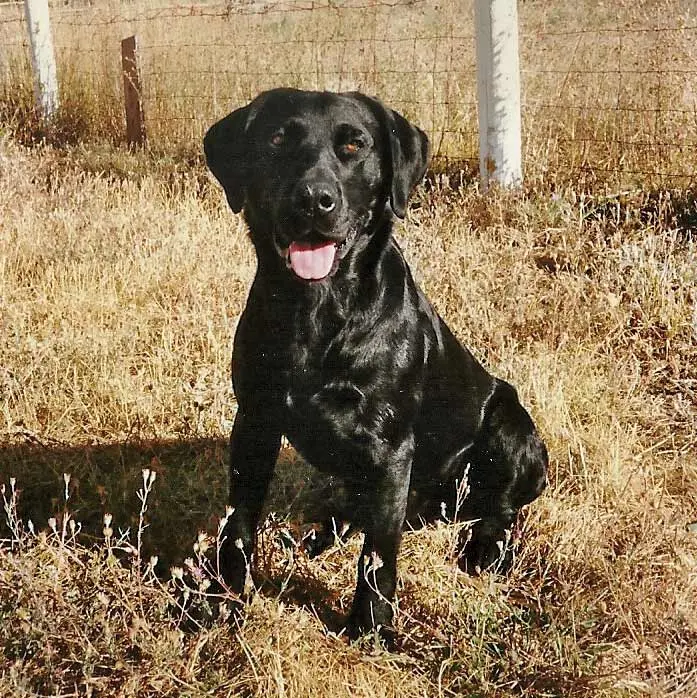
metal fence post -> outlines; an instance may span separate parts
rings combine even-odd
[[[25,0],[25,14],[31,46],[37,110],[45,120],[49,120],[55,116],[59,105],[58,86],[56,65],[50,23],[48,0]]]
[[[522,183],[521,143],[520,82],[519,68],[517,0],[475,0],[479,138],[480,148],[480,178],[482,190],[486,190],[493,181],[508,188]]]

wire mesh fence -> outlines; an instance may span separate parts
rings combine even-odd
[[[122,138],[123,122],[120,39],[135,33],[139,40],[145,116],[150,143],[167,148],[199,140],[208,124],[268,87],[286,85],[314,89],[359,90],[376,95],[427,130],[432,138],[437,166],[475,169],[478,149],[474,26],[472,1],[442,2],[435,0],[257,0],[162,5],[142,0],[124,2],[98,1],[51,7],[52,23],[64,108],[84,120],[86,130]],[[524,162],[528,182],[579,182],[589,186],[682,186],[693,182],[697,154],[697,17],[692,16],[690,0],[641,0],[631,3],[569,3],[562,0],[521,0],[519,4],[523,104]],[[30,61],[22,4],[0,4],[0,74],[5,96],[30,84]]]

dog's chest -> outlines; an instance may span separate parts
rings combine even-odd
[[[385,391],[377,391],[373,382],[357,374],[354,353],[343,351],[338,343],[326,345],[321,352],[312,343],[304,342],[294,349],[284,377],[284,389],[281,397],[285,433],[291,442],[306,459],[318,467],[335,470],[347,462],[372,461],[375,455],[390,443],[397,442],[397,426],[401,421],[398,414],[399,409]]]
[[[397,435],[399,421],[394,405],[363,389],[350,381],[334,380],[311,393],[291,389],[286,392],[284,408],[284,431],[290,442],[311,464],[321,469],[339,473],[366,467],[371,469],[385,461],[384,453],[399,442]]]

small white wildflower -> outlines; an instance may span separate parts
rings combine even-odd
[[[103,520],[105,527],[110,527],[113,519],[113,517],[111,513],[105,513],[103,519]]]
[[[233,506],[227,505],[226,507],[225,514],[226,518],[230,517],[234,512],[235,510]]]
[[[149,563],[149,567],[152,571],[155,568],[158,562],[158,556],[154,555],[150,557]]]
[[[105,606],[109,606],[110,600],[109,602],[109,597],[104,592],[100,591],[97,594],[97,599]]]
[[[30,519],[28,519],[27,524],[27,526],[29,530],[32,535],[35,535],[35,528],[32,520]]]
[[[147,467],[142,470],[142,477],[145,488],[146,486],[147,488],[148,484],[150,476],[150,471]]]
[[[208,551],[209,547],[209,543],[207,535],[205,532],[199,532],[197,541],[194,546],[194,548],[197,553],[204,554]]]
[[[57,533],[57,521],[55,517],[50,517],[48,520],[48,524],[51,529],[54,533]]]
[[[173,579],[176,579],[183,580],[184,572],[183,568],[176,566],[175,566],[171,568],[171,575]]]
[[[384,564],[381,557],[377,552],[373,551],[371,554],[371,562],[373,569],[377,570],[381,568]]]
[[[241,538],[237,538],[234,542],[235,547],[239,549],[240,550],[244,550],[244,547],[243,542]]]

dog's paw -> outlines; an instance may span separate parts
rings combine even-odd
[[[477,527],[476,525],[471,530],[466,529],[461,533],[458,556],[458,565],[463,572],[472,575],[478,575],[486,571],[504,574],[510,569],[513,563],[513,547],[511,541],[510,531],[503,529],[498,529],[487,526]]]
[[[372,594],[365,593],[359,595],[354,599],[354,603],[346,625],[346,631],[349,639],[354,640],[375,632],[388,648],[394,646],[396,634],[392,624],[394,613],[393,604],[383,598],[379,598]]]
[[[316,557],[331,547],[335,541],[334,535],[321,528],[313,528],[302,538],[302,548],[311,559]]]
[[[226,541],[221,547],[219,573],[228,590],[234,594],[241,597],[252,588],[251,565],[250,555],[245,552],[241,540],[230,542]]]
[[[391,608],[390,613],[385,615],[385,622],[374,624],[375,614],[371,612],[370,617],[361,617],[361,615],[353,610],[346,623],[346,635],[352,641],[359,641],[363,640],[370,641],[372,638],[389,651],[393,651],[396,646],[397,633],[391,624],[392,620]],[[389,621],[386,619],[389,615]]]

